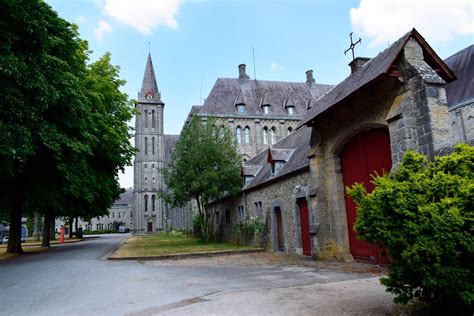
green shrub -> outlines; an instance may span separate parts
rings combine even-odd
[[[85,230],[83,231],[83,235],[89,235],[102,234],[106,234],[119,233],[119,231],[115,230],[111,230],[105,229],[107,230]]]
[[[171,236],[179,238],[184,237],[185,237],[185,233],[182,231],[173,230],[168,234]]]
[[[364,187],[358,184],[348,189],[348,194],[356,201],[358,216],[354,227],[360,238],[372,243],[384,246],[388,251],[391,261],[388,277],[380,280],[396,297],[394,301],[405,304],[413,300],[436,312],[472,311],[474,299],[474,179],[474,147],[465,144],[456,146],[454,152],[448,156],[438,157],[428,164],[425,156],[408,151],[397,171],[374,179],[375,190],[367,195]]]

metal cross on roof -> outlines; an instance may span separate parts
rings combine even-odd
[[[354,44],[353,41],[352,36],[353,32],[351,32],[350,35],[351,44],[350,44],[349,48],[344,51],[345,56],[346,54],[350,49],[352,52],[353,61],[355,59],[354,50],[355,46],[359,43],[361,43],[361,39],[359,36],[359,38]]]

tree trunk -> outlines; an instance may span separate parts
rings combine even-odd
[[[43,233],[42,242],[42,247],[50,247],[50,242],[51,226],[50,228],[51,222],[51,217],[52,215],[50,211],[47,211],[44,217]]]
[[[74,217],[70,216],[69,219],[69,238],[72,239],[73,237],[73,231],[72,226],[73,228]]]
[[[79,217],[76,216],[75,221],[75,228],[76,236],[79,240],[78,231],[78,221]]]
[[[50,222],[50,240],[56,240],[55,235],[55,217],[54,213],[51,213]]]
[[[10,212],[10,220],[9,239],[7,249],[7,253],[16,253],[20,254],[23,253],[21,244],[22,216],[21,211],[22,207],[21,194],[16,194],[16,196]]]
[[[34,212],[34,228],[33,235],[36,241],[40,241],[41,237],[41,218],[39,213],[38,212]]]

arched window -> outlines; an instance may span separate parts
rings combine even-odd
[[[291,134],[293,130],[292,127],[288,127],[287,131],[287,135],[290,135]]]
[[[156,128],[155,112],[153,109],[152,112],[152,128]]]
[[[276,142],[276,131],[275,127],[272,127],[270,131],[271,140],[271,144],[275,144]]]
[[[247,144],[251,143],[250,142],[250,129],[247,125],[244,130],[244,142]]]
[[[238,144],[240,144],[242,141],[242,130],[240,126],[239,125],[236,129],[236,139]]]
[[[152,146],[152,155],[156,154],[155,153],[155,137],[153,137],[151,138]]]
[[[264,127],[262,132],[263,138],[263,144],[268,144],[268,129],[265,127]]]
[[[221,126],[220,129],[220,137],[223,138],[224,138],[225,133],[224,126]]]
[[[144,121],[145,125],[145,128],[148,128],[148,111],[146,108],[144,111],[145,115],[144,116],[145,123]]]
[[[153,213],[155,210],[155,206],[156,202],[155,204],[156,197],[153,193],[152,198],[152,209]]]
[[[147,212],[148,210],[148,195],[145,194],[144,197],[144,211]]]
[[[144,139],[144,152],[146,156],[148,152],[148,139],[146,136]]]

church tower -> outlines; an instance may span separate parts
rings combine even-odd
[[[163,181],[162,172],[164,165],[163,134],[163,110],[165,105],[161,99],[161,95],[157,85],[151,56],[149,53],[146,65],[141,89],[138,96],[138,101],[136,105],[138,112],[136,116],[135,133],[135,145],[139,150],[136,154],[134,162],[134,189],[133,212],[133,220],[134,226],[133,233],[137,234],[152,233],[162,231],[164,223],[163,219],[164,215],[164,203],[158,194],[163,187]]]

